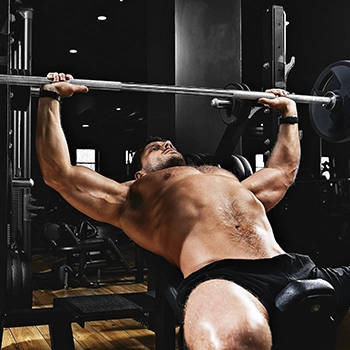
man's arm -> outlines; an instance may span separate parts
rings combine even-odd
[[[120,184],[97,173],[85,167],[75,166],[71,165],[69,152],[65,136],[61,126],[60,105],[58,101],[50,97],[41,97],[38,103],[38,116],[36,138],[36,146],[38,158],[45,183],[57,191],[74,207],[89,216],[97,220],[107,222],[118,226],[120,214],[126,199],[129,186]],[[51,73],[47,76],[55,82],[51,84],[44,85],[42,89],[57,92],[62,98],[69,97],[74,93],[85,92],[89,90],[84,86],[78,86],[64,82],[73,77],[63,74]]]
[[[298,124],[281,124],[279,127],[279,134],[266,168],[257,172],[242,182],[244,186],[251,190],[262,203],[267,211],[276,205],[284,196],[289,187],[293,184],[298,170],[300,159],[300,146]],[[289,94],[283,90],[273,89],[268,91],[281,97],[273,99],[260,99],[259,102],[279,112],[282,118],[289,116],[297,116],[297,109],[294,101],[285,97]]]

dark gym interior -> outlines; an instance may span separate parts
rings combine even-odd
[[[126,82],[171,84],[175,81],[174,72],[169,73],[169,66],[174,64],[172,29],[170,24],[162,26],[162,32],[155,38],[146,37],[148,26],[157,24],[153,16],[158,12],[171,17],[173,9],[169,8],[161,9],[149,2],[127,1],[120,2],[108,1],[90,2],[82,1],[38,2],[27,1],[34,8],[33,25],[33,48],[32,75],[44,76],[50,71],[68,71],[76,78],[85,79],[112,80]],[[218,111],[210,109],[209,98],[185,97],[185,103],[196,103],[186,121],[173,119],[173,102],[163,101],[174,97],[155,95],[149,96],[141,92],[110,92],[90,91],[88,95],[73,97],[80,102],[66,101],[67,113],[75,116],[63,120],[68,124],[66,128],[72,148],[95,148],[99,150],[101,173],[121,181],[126,177],[125,150],[134,150],[146,134],[163,132],[171,136],[175,133],[178,147],[184,152],[213,153],[223,131]],[[271,213],[282,243],[289,250],[304,251],[323,263],[349,263],[348,249],[350,242],[350,233],[347,229],[349,217],[347,179],[349,175],[349,143],[331,143],[320,138],[312,127],[307,105],[299,105],[300,127],[303,133],[302,141],[302,159],[296,183],[281,204]],[[288,24],[286,31],[287,63],[295,56],[295,65],[290,71],[287,82],[287,91],[309,95],[318,76],[331,63],[346,59],[350,44],[345,40],[347,31],[346,21],[341,19],[348,5],[345,1],[339,1],[339,7],[327,1],[311,1],[307,2],[283,1],[275,5],[283,6]],[[226,67],[210,68],[210,62],[202,65],[206,70],[200,79],[196,77],[182,85],[190,85],[223,88],[229,83],[242,82],[255,92],[269,87],[264,85],[262,66],[264,62],[263,12],[275,3],[268,1],[243,1],[241,5],[241,25],[235,24],[242,38],[230,41],[235,50],[240,50],[230,57],[232,64],[226,59],[228,47],[220,48],[226,52],[218,54],[218,64]],[[248,126],[242,139],[242,154],[254,163],[254,154],[263,153],[263,139]],[[34,153],[33,160],[34,196],[41,205],[47,206],[46,200],[55,194],[47,195],[47,189],[42,187]],[[331,158],[331,181],[323,181],[320,156]],[[153,104],[157,105],[161,126],[154,126],[159,120],[152,121],[147,125],[149,118],[147,114]],[[210,16],[224,16],[223,12],[209,1],[203,8],[213,6]],[[207,130],[201,123],[203,111],[208,115],[210,126]],[[107,21],[101,22],[96,20],[96,15],[109,14]],[[149,49],[153,44],[158,46],[152,50],[159,50],[159,56],[153,56]],[[205,47],[198,47],[205,61],[212,59],[205,56]],[[70,48],[77,48],[79,53],[69,54]],[[238,21],[235,14],[227,14],[226,22],[232,16]],[[200,6],[200,2],[193,2],[193,10]],[[88,122],[91,128],[82,128],[83,122]],[[250,124],[254,127],[257,121],[253,118]],[[162,69],[168,77],[159,75]],[[226,41],[216,45],[228,45]],[[121,111],[116,111],[116,107],[122,107]]]
[[[284,69],[290,69],[281,86],[292,93],[310,95],[318,77],[332,63],[350,59],[350,29],[346,19],[350,9],[350,2],[343,0],[278,1],[264,0],[193,0],[156,1],[152,0],[59,0],[12,0],[2,6],[4,13],[10,8],[15,15],[7,28],[7,16],[1,15],[1,26],[10,30],[15,47],[22,39],[22,12],[29,13],[31,30],[30,72],[24,74],[44,77],[49,72],[66,72],[78,79],[84,79],[202,87],[222,89],[232,83],[245,84],[251,91],[264,91],[270,82],[282,82],[267,76],[264,65],[271,56],[269,37],[269,11],[275,6],[282,8],[286,16],[285,43],[286,54],[282,63]],[[103,91],[91,90],[85,95],[76,95],[62,102],[62,120],[69,145],[72,161],[76,162],[76,149],[95,149],[95,165],[98,172],[119,182],[133,179],[130,167],[131,155],[146,136],[155,134],[173,139],[181,153],[215,153],[229,126],[222,118],[223,111],[210,107],[211,97],[163,94],[127,91]],[[268,213],[278,242],[287,251],[308,254],[321,266],[350,265],[350,227],[349,174],[350,170],[349,125],[345,124],[345,135],[334,142],[319,134],[312,123],[308,104],[298,104],[302,154],[300,167],[295,183],[281,202]],[[17,232],[8,234],[9,226],[6,219],[1,228],[8,232],[0,242],[15,245],[30,255],[49,252],[50,248],[44,236],[44,229],[48,223],[64,222],[74,226],[86,218],[66,203],[59,195],[43,183],[35,151],[35,138],[37,97],[32,95],[30,105],[29,139],[17,146],[13,134],[3,134],[2,149],[2,164],[14,179],[13,192],[21,197],[17,201],[32,206],[23,226],[16,223]],[[261,155],[265,161],[274,140],[273,125],[271,135],[266,134],[266,114],[261,109],[248,120],[242,134],[230,151],[246,156],[254,170],[259,167],[257,155]],[[2,215],[7,217],[9,208],[14,216],[16,211],[15,204],[8,201]],[[34,182],[32,187],[17,191],[28,177]],[[7,183],[0,193],[8,193],[8,173],[3,173],[1,181]],[[28,157],[13,160],[22,146]],[[13,164],[6,163],[7,151]],[[25,67],[16,67],[19,75]],[[2,129],[9,127],[3,119]],[[106,20],[97,20],[102,15],[107,16]],[[29,170],[23,170],[25,161]],[[1,267],[4,276],[7,268]],[[8,73],[4,67],[0,73]],[[28,195],[33,201],[26,202]]]

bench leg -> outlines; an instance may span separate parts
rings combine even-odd
[[[163,293],[159,289],[161,288],[156,288],[156,304],[155,323],[156,345],[156,350],[175,350],[175,334],[176,320],[175,315],[172,309]]]
[[[55,323],[51,323],[49,326],[51,342],[52,349],[55,350],[75,350],[74,346],[73,335],[72,331],[71,324],[70,322],[59,322]]]

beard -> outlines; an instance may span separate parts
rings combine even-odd
[[[184,157],[179,153],[175,153],[170,156],[166,157],[158,157],[155,162],[144,167],[144,170],[148,173],[157,171],[162,170],[168,168],[180,166],[185,166],[186,164]]]

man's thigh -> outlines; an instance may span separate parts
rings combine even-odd
[[[184,328],[185,339],[187,346],[191,349],[203,349],[210,348],[210,344],[215,348],[220,348],[224,343],[227,348],[236,348],[237,344],[245,346],[249,349],[271,349],[271,333],[269,328],[267,311],[257,298],[240,286],[233,282],[221,279],[212,279],[201,283],[190,294],[185,307]]]

